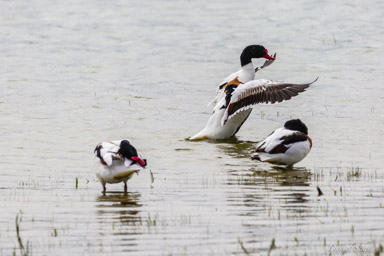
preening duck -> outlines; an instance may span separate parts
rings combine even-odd
[[[283,128],[277,129],[261,142],[258,144],[256,149],[252,153],[251,159],[280,165],[284,165],[291,167],[298,162],[304,159],[310,151],[312,146],[312,141],[308,134],[308,130],[305,124],[299,119],[294,119],[286,122]]]
[[[145,168],[146,164],[147,164],[146,160],[142,158],[141,154],[132,146],[128,140],[116,140],[118,141],[104,142],[97,145],[94,151],[95,155],[94,161],[95,171],[97,177],[101,183],[103,187],[103,193],[107,192],[106,191],[106,183],[117,183],[124,182],[124,191],[127,192],[127,181],[132,177],[134,173],[138,173],[141,169]]]
[[[254,106],[258,104],[269,104],[279,103],[288,100],[302,92],[318,79],[310,83],[300,84],[288,83],[264,79],[254,80],[255,72],[273,63],[275,59],[276,53],[273,57],[268,55],[268,50],[259,45],[253,45],[245,47],[240,57],[241,65],[241,69],[227,77],[217,88],[217,97],[209,104],[214,104],[213,113],[209,119],[204,129],[190,138],[190,140],[209,139],[225,139],[233,137],[239,130],[249,116]],[[267,60],[262,66],[255,69],[252,63],[252,58],[266,58]]]

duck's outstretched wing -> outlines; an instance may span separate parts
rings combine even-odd
[[[227,85],[234,83],[236,84],[240,84],[241,82],[237,80],[238,77],[241,71],[241,70],[236,71],[238,72],[233,73],[227,77],[218,85],[216,91],[217,95],[209,104],[208,102],[208,106],[215,105],[220,99]],[[272,60],[268,59],[260,66],[255,68],[255,73],[262,69],[271,65],[276,59],[276,54],[275,52],[273,56],[271,57],[275,58]]]
[[[268,59],[265,61],[263,65],[255,68],[255,73],[264,68],[267,67],[273,63],[276,59],[276,54],[275,52],[273,56],[271,56],[275,59],[272,60]]]
[[[239,112],[251,108],[257,104],[269,104],[279,103],[288,100],[302,92],[307,88],[313,83],[317,81],[317,77],[313,82],[302,84],[297,84],[281,82],[261,79],[248,82],[244,84],[240,84],[232,93],[231,98],[227,106],[221,123],[223,125],[230,119]]]

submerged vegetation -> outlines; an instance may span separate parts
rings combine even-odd
[[[275,241],[274,237],[271,242],[271,244],[268,251],[268,256],[271,254],[272,250],[276,249]]]
[[[362,169],[358,167],[352,167],[351,169],[347,171],[347,180],[349,181],[351,180],[360,178],[360,177],[362,173]]]
[[[34,216],[29,224],[40,228],[43,224],[45,232],[38,233],[43,242],[35,241],[36,237],[30,237],[27,242],[21,230],[22,213],[18,214],[15,221],[16,226],[17,244],[14,248],[14,255],[31,255],[31,243],[35,252],[41,253],[47,252],[41,244],[48,244],[53,253],[68,249],[69,244],[81,245],[73,231],[93,236],[96,241],[89,241],[86,251],[90,253],[101,252],[106,253],[113,252],[104,240],[112,238],[120,241],[112,249],[118,251],[125,250],[138,251],[142,250],[135,242],[146,243],[143,239],[162,236],[166,239],[154,245],[162,254],[189,255],[196,254],[195,248],[206,254],[234,253],[242,255],[251,255],[261,252],[265,255],[285,254],[329,254],[329,250],[340,250],[351,247],[355,241],[359,248],[374,250],[375,255],[382,255],[382,242],[369,225],[365,226],[364,218],[381,219],[369,209],[382,209],[384,192],[380,183],[371,181],[384,181],[383,175],[376,172],[358,167],[348,168],[295,168],[288,170],[281,168],[263,168],[263,165],[240,170],[235,165],[227,165],[225,171],[183,176],[175,182],[168,183],[167,176],[158,171],[155,172],[157,186],[152,186],[154,179],[152,169],[140,177],[144,182],[140,184],[133,183],[132,189],[137,192],[122,193],[116,190],[102,196],[87,187],[99,185],[94,179],[86,186],[78,186],[79,177],[76,181],[77,191],[73,194],[73,178],[64,194],[74,200],[68,202],[55,197],[55,205],[65,205],[70,216],[54,211],[48,215]],[[367,232],[372,232],[376,245],[368,246],[361,238]],[[230,242],[222,247],[215,246],[225,234]],[[308,221],[319,231],[315,233],[307,232]],[[289,235],[274,233],[281,228],[289,229]],[[162,200],[168,192],[174,195],[172,201]],[[355,207],[360,200],[364,202],[367,208]],[[8,235],[2,230],[0,239],[4,239]],[[182,248],[178,243],[181,239],[187,244]],[[21,190],[34,191],[32,185]],[[48,185],[42,180],[40,184],[43,188]],[[32,199],[26,194],[25,203]],[[21,198],[14,191],[13,198]],[[357,184],[369,184],[366,188]],[[163,242],[173,247],[164,247]],[[84,180],[88,182],[88,178],[80,177]],[[149,193],[142,192],[147,188]],[[146,186],[151,182],[151,188]],[[151,201],[155,197],[158,201]],[[88,208],[84,204],[93,206]],[[327,230],[334,230],[330,234]],[[284,249],[290,248],[289,252]]]
[[[22,212],[19,214],[17,214],[15,219],[16,233],[18,244],[19,249],[20,253],[22,256],[26,256],[30,255],[30,243],[31,242],[27,241],[25,247],[21,237],[20,230],[20,225],[22,221]],[[14,253],[15,255],[15,252]]]

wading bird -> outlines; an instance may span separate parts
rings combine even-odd
[[[286,122],[283,128],[279,128],[272,132],[268,137],[258,144],[256,149],[252,153],[251,159],[281,165],[286,165],[287,167],[291,167],[298,162],[304,159],[310,151],[312,146],[312,141],[308,134],[308,130],[305,124],[299,119],[294,119]]]
[[[218,87],[217,91],[217,95],[214,100],[209,104],[215,105],[212,114],[203,130],[191,137],[190,140],[213,139],[227,139],[233,137],[239,130],[249,116],[254,106],[258,104],[270,104],[279,103],[288,100],[302,92],[318,79],[310,83],[300,84],[288,83],[277,81],[263,79],[253,80],[257,71],[273,63],[275,59],[276,53],[273,57],[268,55],[268,51],[263,46],[257,45],[250,45],[244,49],[240,57],[241,65],[241,69],[227,77]],[[266,58],[267,60],[262,66],[255,69],[252,63],[252,58]]]
[[[127,192],[127,181],[132,177],[134,173],[138,173],[141,169],[145,168],[147,163],[145,158],[144,160],[139,152],[132,146],[128,140],[117,140],[119,141],[103,142],[97,145],[94,151],[95,155],[94,161],[95,171],[97,177],[101,183],[103,187],[103,193],[107,192],[106,191],[106,183],[117,183],[124,182],[124,191]]]

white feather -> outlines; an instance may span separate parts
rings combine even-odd
[[[221,123],[224,125],[227,121],[234,117],[238,113],[252,108],[257,105],[261,105],[276,104],[281,103],[297,95],[305,90],[310,84],[314,83],[317,79],[310,83],[306,84],[288,84],[281,81],[261,79],[253,80],[243,84],[241,84],[233,91],[231,95],[231,99],[227,107]],[[230,114],[228,113],[231,105],[234,105],[239,102],[246,97],[250,97],[261,93],[267,90],[274,87],[269,93],[276,93],[276,97],[279,94],[281,89],[277,86],[285,84],[286,88],[285,86],[286,91],[284,92],[289,94],[289,98],[286,94],[286,100],[280,94],[280,100],[278,101],[272,98],[272,101],[262,102],[248,103],[248,105],[243,106],[237,109]],[[302,91],[296,91],[288,93],[289,87],[292,87],[295,86],[302,89]]]
[[[258,148],[264,149],[265,152],[255,152],[251,157],[258,157],[262,161],[278,164],[283,164],[291,166],[302,160],[307,156],[311,149],[311,144],[309,140],[296,142],[289,144],[283,144],[288,149],[283,153],[270,153],[273,149],[279,145],[284,141],[284,137],[290,136],[299,132],[297,131],[289,130],[285,128],[278,128],[271,134],[257,145],[257,149]]]
[[[264,151],[269,152],[273,149],[283,141],[282,137],[287,136],[288,136],[294,133],[295,131],[288,130],[284,128],[279,128],[277,129],[265,139],[256,146],[259,147],[263,144],[263,146],[262,147],[266,150]]]
[[[132,160],[125,158],[124,165],[125,167],[129,167],[133,162]]]
[[[240,76],[242,71],[242,69],[238,70],[238,71],[233,73],[228,76],[217,86],[216,93],[220,93],[219,92],[224,90],[219,88],[221,87],[220,86],[229,82],[235,79],[235,78]]]
[[[104,161],[107,165],[103,164],[96,151],[95,153],[94,162],[95,173],[100,182],[104,185],[107,183],[114,183],[125,182],[132,177],[133,174],[138,172],[145,168],[136,163],[131,160],[123,157],[118,153],[120,146],[121,140],[116,141],[106,142],[99,143],[98,147],[101,146],[100,152],[100,156]],[[142,157],[138,151],[138,155],[141,159]]]
[[[108,166],[111,166],[113,161],[112,156],[112,154],[111,153],[107,153],[102,156],[102,157],[105,162]]]

